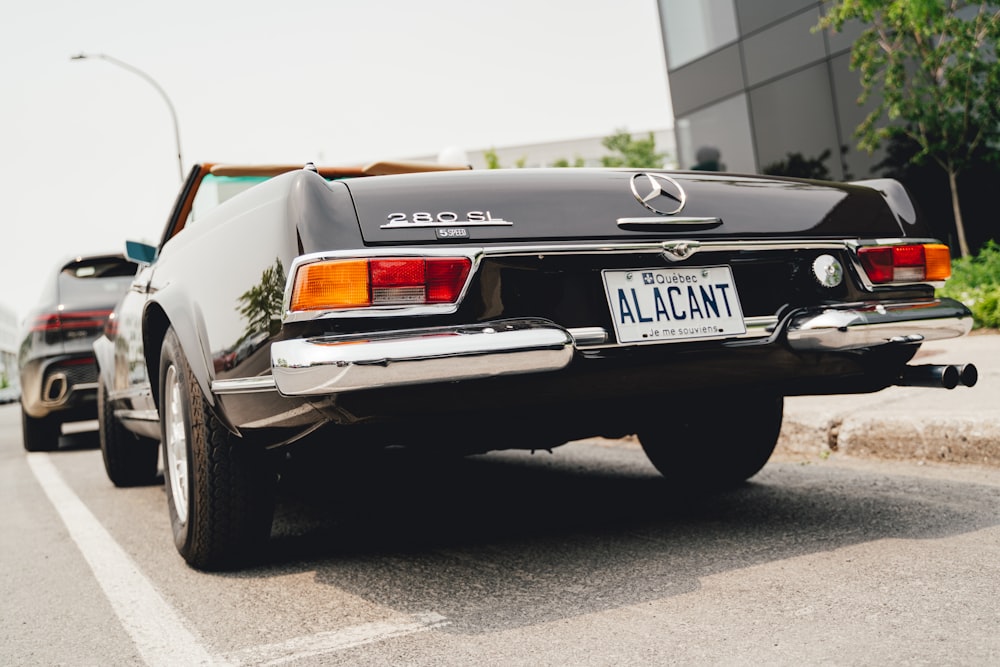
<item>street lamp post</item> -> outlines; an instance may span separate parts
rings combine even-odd
[[[135,67],[123,61],[103,53],[93,54],[81,53],[70,58],[71,60],[102,59],[138,75],[154,87],[166,103],[169,109],[172,119],[175,137],[179,174],[181,182],[184,182],[184,174],[178,122],[176,113],[173,104],[164,90],[152,77]]]

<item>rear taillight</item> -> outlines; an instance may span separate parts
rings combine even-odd
[[[951,270],[950,252],[947,246],[942,244],[906,244],[886,246],[866,246],[858,248],[858,257],[865,272],[872,284],[910,283],[944,281],[950,276]]]
[[[107,310],[88,310],[84,311],[57,311],[36,316],[30,330],[42,332],[75,329],[102,329],[111,311]]]
[[[96,364],[96,359],[92,356],[85,357],[81,357],[63,360],[53,367],[59,368],[64,367],[91,365]]]
[[[460,296],[471,268],[471,261],[468,257],[424,258],[391,257],[383,258],[329,260],[303,265],[296,272],[290,304],[291,311],[307,311],[371,307],[376,306],[399,306],[455,303]]]

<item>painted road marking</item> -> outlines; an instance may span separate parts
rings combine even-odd
[[[199,638],[188,629],[180,616],[159,593],[151,582],[67,484],[46,453],[26,453],[28,465],[61,518],[73,540],[83,555],[112,606],[121,624],[132,639],[145,662],[150,666],[203,665],[217,666],[249,664],[258,665],[276,665],[426,631],[449,624],[446,618],[433,612],[410,615],[393,620],[377,621],[296,638],[284,642],[253,647],[219,656],[212,656]]]
[[[70,488],[46,453],[27,453],[27,462],[89,565],[120,621],[146,663],[153,666],[200,665],[219,665],[223,663],[213,658],[195,635],[187,629],[179,615],[162,597],[149,579],[144,576],[135,563]]]
[[[226,654],[222,657],[228,664],[241,665],[277,665],[310,657],[314,657],[429,630],[448,624],[447,618],[432,612],[404,617],[394,621],[377,621],[296,638],[284,642],[254,647]]]

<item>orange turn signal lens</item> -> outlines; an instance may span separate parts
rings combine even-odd
[[[310,263],[299,268],[296,274],[290,305],[291,311],[304,311],[362,307],[370,305],[369,272],[367,260],[359,259]]]
[[[951,273],[951,257],[949,247],[943,244],[925,244],[926,280],[935,281],[943,281],[950,277]]]

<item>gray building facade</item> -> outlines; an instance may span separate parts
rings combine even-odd
[[[18,322],[14,310],[0,303],[0,402],[7,402],[3,399],[8,395],[10,390],[16,391],[19,383],[17,360],[18,337]]]
[[[658,0],[658,5],[674,114],[677,152],[681,169],[697,165],[699,148],[712,147],[720,152],[721,170],[756,174],[795,153],[812,160],[830,150],[830,156],[824,163],[834,180],[871,177],[871,168],[881,157],[857,150],[853,131],[868,112],[856,103],[861,90],[858,74],[849,69],[850,49],[860,27],[837,34],[812,29],[820,20],[823,3],[817,0]]]

